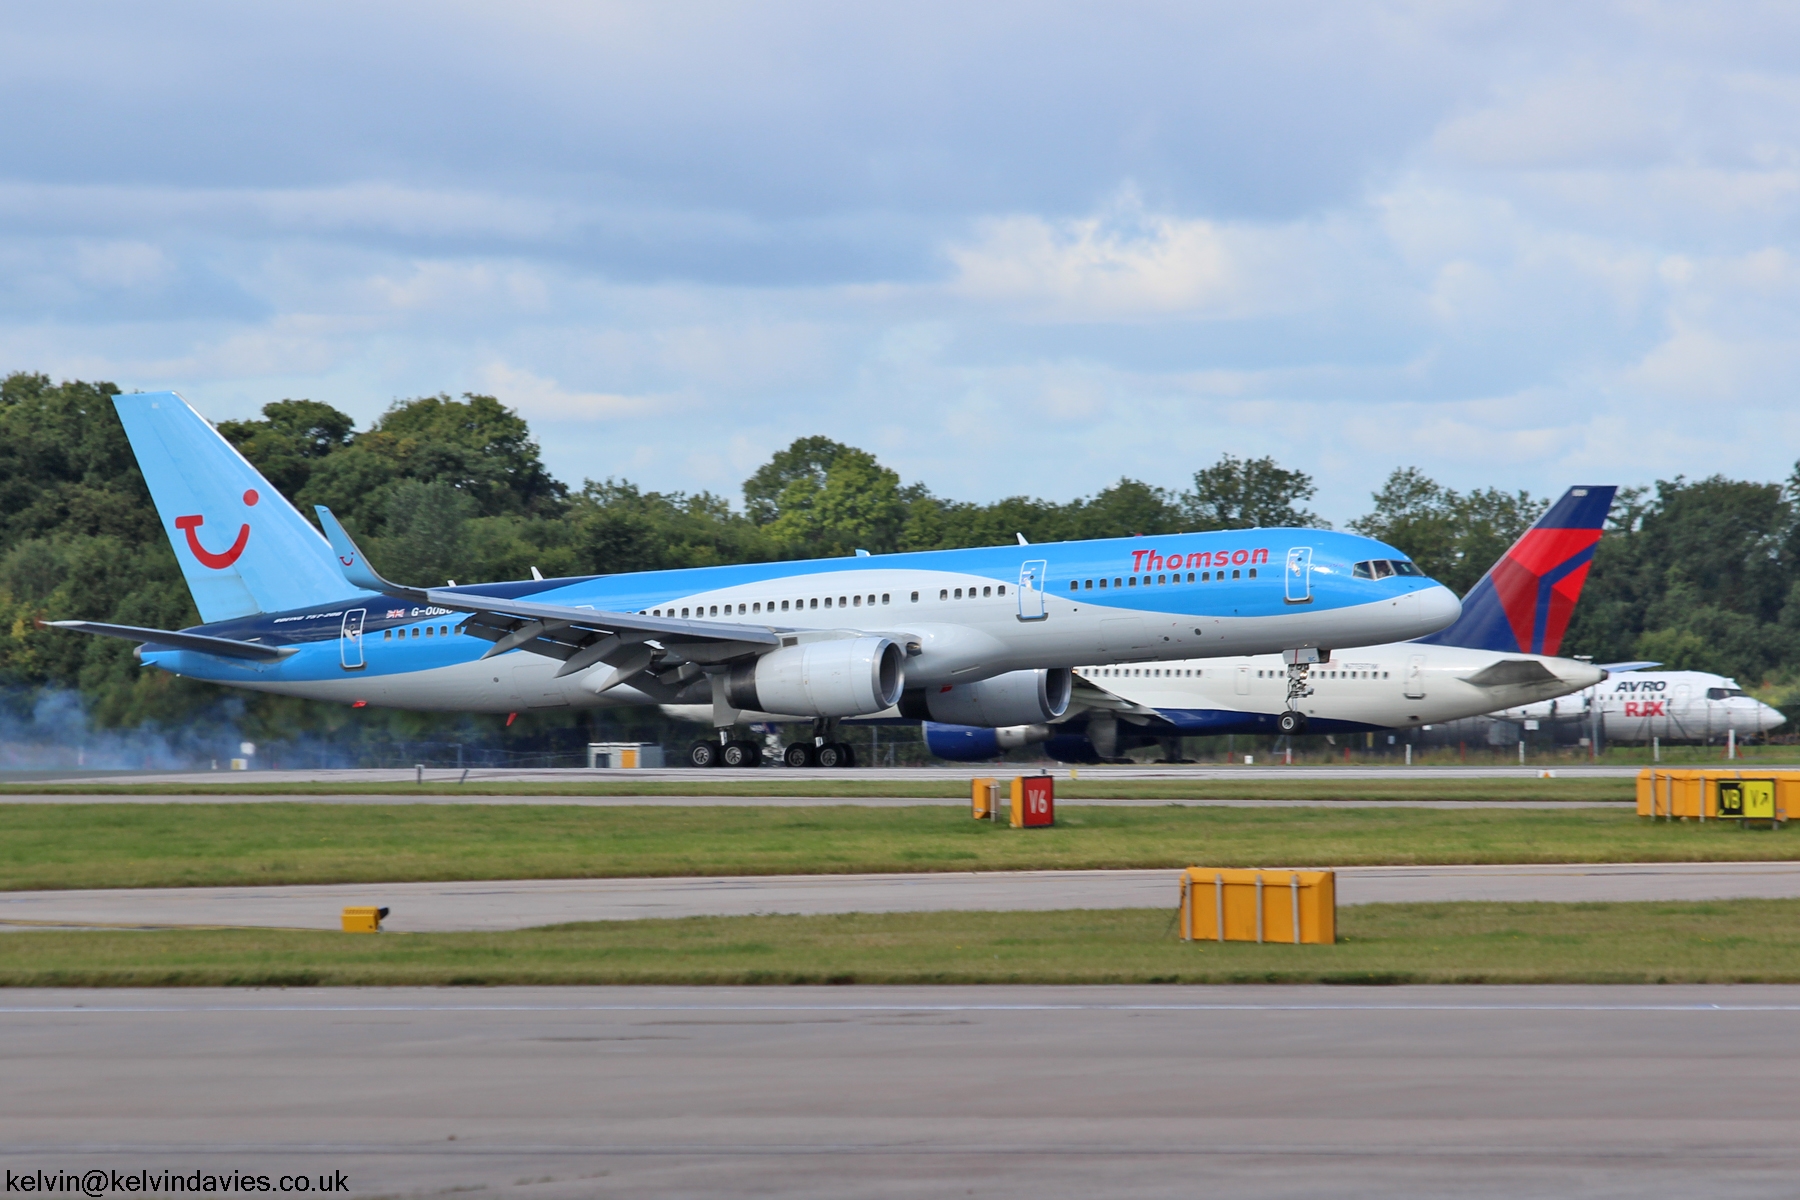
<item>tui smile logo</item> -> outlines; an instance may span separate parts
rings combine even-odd
[[[188,548],[199,562],[210,569],[221,570],[231,567],[238,559],[246,547],[250,533],[250,526],[246,523],[241,525],[234,542],[227,550],[217,553],[209,551],[201,544],[196,531],[204,522],[204,517],[200,515],[177,516],[174,526],[185,533]],[[243,494],[243,502],[248,508],[258,504],[259,496],[256,490],[250,489]]]

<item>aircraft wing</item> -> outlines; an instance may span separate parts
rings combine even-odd
[[[767,626],[658,617],[494,597],[452,588],[415,588],[391,583],[374,571],[328,507],[315,506],[346,580],[353,586],[419,604],[472,614],[464,631],[495,643],[484,658],[519,649],[563,660],[558,677],[604,662],[616,668],[615,683],[635,674],[671,651],[686,662],[720,662],[783,644],[782,634]]]
[[[40,628],[57,628],[136,641],[152,647],[186,650],[232,658],[270,662],[298,653],[295,647],[279,647],[205,635],[85,621],[40,621],[36,622]]]
[[[1092,710],[1106,710],[1128,719],[1157,717],[1161,715],[1156,709],[1126,699],[1090,681],[1077,676],[1073,682],[1070,702],[1064,715],[1049,723],[1054,724],[1063,722],[1083,711]]]

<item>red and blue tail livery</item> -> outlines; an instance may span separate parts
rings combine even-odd
[[[1572,487],[1517,541],[1464,598],[1460,617],[1451,626],[1417,641],[1430,644],[1557,656],[1586,577],[1616,491],[1614,486]]]

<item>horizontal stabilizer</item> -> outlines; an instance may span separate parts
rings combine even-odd
[[[297,653],[294,647],[277,647],[205,635],[85,621],[38,621],[39,628],[56,628],[140,642],[154,649],[185,650],[225,657],[256,661],[277,661]]]
[[[1473,675],[1464,677],[1464,681],[1475,686],[1486,688],[1552,682],[1559,682],[1559,677],[1535,659],[1506,659],[1495,662]]]
[[[1630,661],[1626,662],[1595,664],[1610,673],[1618,673],[1651,669],[1663,665],[1659,662],[1653,661]]]

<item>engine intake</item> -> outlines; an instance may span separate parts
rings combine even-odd
[[[780,649],[733,668],[727,678],[727,699],[736,709],[824,717],[858,716],[878,712],[899,702],[904,686],[904,651],[888,638],[865,637],[813,642]]]
[[[1072,692],[1072,672],[1067,667],[1027,671],[1014,671],[974,683],[909,690],[901,700],[901,715],[910,719],[927,720],[941,724],[993,728],[1038,724],[1058,718],[1066,712]]]

